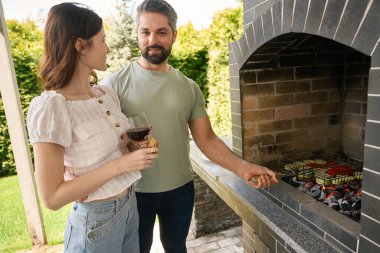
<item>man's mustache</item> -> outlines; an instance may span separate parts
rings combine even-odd
[[[146,50],[153,49],[159,49],[164,50],[164,47],[157,45],[151,45],[153,46],[148,46],[147,45]]]

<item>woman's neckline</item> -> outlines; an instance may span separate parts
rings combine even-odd
[[[104,89],[98,86],[94,87],[93,88],[101,92],[103,94],[97,95],[99,94],[95,94],[98,96],[92,97],[88,96],[88,98],[84,99],[72,99],[68,97],[67,97],[61,93],[56,91],[57,90],[51,90],[47,92],[53,92],[58,95],[62,96],[66,102],[81,102],[92,101],[103,97],[107,94]]]

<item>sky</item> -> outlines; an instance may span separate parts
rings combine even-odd
[[[178,16],[178,26],[184,25],[191,21],[196,28],[199,29],[207,28],[210,24],[215,13],[228,7],[237,8],[239,0],[167,0],[173,7],[176,11]],[[4,14],[6,19],[17,19],[21,21],[29,18],[33,20],[38,17],[45,16],[50,7],[58,3],[65,2],[60,0],[0,0],[3,6]],[[116,0],[66,0],[70,2],[79,2],[87,5],[100,15],[103,18],[111,15],[115,10],[114,5],[115,7]],[[132,0],[134,6],[143,0]]]

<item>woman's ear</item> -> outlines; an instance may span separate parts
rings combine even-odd
[[[86,53],[86,41],[80,38],[78,38],[75,43],[75,47],[76,49],[80,56],[81,55],[85,55]]]

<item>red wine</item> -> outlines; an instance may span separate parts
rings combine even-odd
[[[144,127],[140,128],[136,128],[128,129],[127,132],[128,137],[135,141],[140,141],[144,140],[144,138],[148,135],[150,130],[149,127]]]

